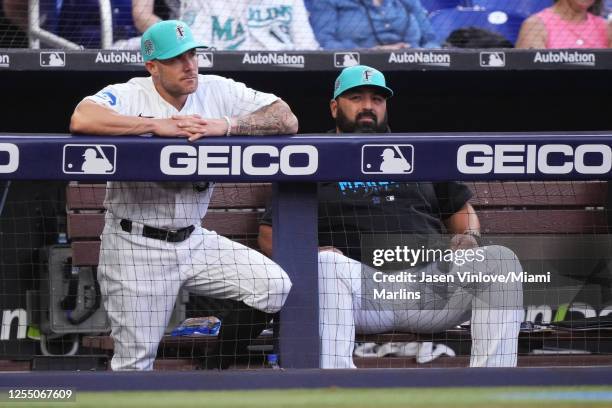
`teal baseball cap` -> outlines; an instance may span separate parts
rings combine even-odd
[[[188,25],[182,21],[174,20],[167,20],[158,22],[147,29],[144,33],[141,39],[141,52],[144,62],[157,59],[162,60],[172,58],[194,48],[205,48],[205,46],[194,39],[192,32]]]
[[[333,99],[335,99],[343,93],[352,88],[363,86],[371,86],[381,88],[387,97],[393,96],[393,91],[386,86],[386,81],[384,75],[379,71],[371,67],[363,65],[358,65],[345,68],[336,79],[334,90]]]

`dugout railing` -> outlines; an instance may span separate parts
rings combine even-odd
[[[274,182],[275,224],[274,244],[275,260],[290,274],[294,287],[280,317],[279,350],[283,366],[290,368],[312,368],[318,366],[318,327],[316,237],[316,182],[345,180],[364,181],[384,181],[392,177],[394,181],[440,181],[444,180],[485,181],[474,185],[477,197],[476,207],[492,206],[481,213],[485,232],[488,225],[509,225],[507,232],[545,232],[600,233],[606,231],[605,210],[605,181],[609,176],[612,164],[610,134],[498,134],[476,135],[429,134],[425,135],[322,136],[308,135],[285,138],[211,138],[192,144],[180,139],[154,138],[106,138],[32,135],[28,136],[4,135],[0,144],[3,160],[0,164],[0,177],[7,180],[78,180],[82,182],[100,182],[105,180],[162,181]],[[384,174],[372,170],[367,163],[368,147],[407,146],[412,154],[408,157],[412,170],[402,174]],[[70,165],[72,157],[86,147],[101,148],[112,162],[113,170],[107,174],[87,174]],[[220,165],[208,166],[205,157],[212,152],[227,159]],[[534,212],[524,211],[530,199]],[[488,181],[517,181],[517,183],[485,183]],[[572,184],[569,180],[598,182]],[[497,188],[505,189],[497,194],[492,190]],[[534,180],[539,183],[519,183]],[[523,211],[511,211],[517,206]],[[561,181],[552,184],[543,181]]]

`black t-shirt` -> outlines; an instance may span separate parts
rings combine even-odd
[[[361,239],[364,234],[403,234],[422,237],[421,241],[411,241],[426,244],[445,232],[443,220],[460,210],[472,196],[471,191],[463,184],[455,182],[435,183],[355,182],[319,183],[318,198],[319,202],[318,213],[318,237],[320,246],[335,246],[352,259],[361,260]],[[259,223],[272,226],[272,210],[268,208]]]

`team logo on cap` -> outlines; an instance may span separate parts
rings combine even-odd
[[[363,78],[363,82],[371,82],[371,79],[374,74],[375,73],[371,70],[367,69],[363,71],[362,78]]]
[[[176,27],[176,31],[177,39],[179,40],[183,40],[185,37],[185,29],[183,25],[177,25]]]
[[[146,40],[144,43],[144,49],[145,55],[150,56],[153,54],[155,48],[153,42],[150,40]]]
[[[334,90],[336,91],[340,88],[341,84],[340,78],[335,81],[335,85]]]

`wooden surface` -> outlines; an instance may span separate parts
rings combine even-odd
[[[552,182],[534,181],[532,182],[478,182],[466,183],[475,195],[471,201],[475,207],[486,206],[559,206],[563,207],[572,206],[588,206],[601,205],[607,201],[607,182],[596,181],[592,182]]]
[[[217,232],[222,235],[230,235],[234,236],[257,232],[258,224],[258,219],[261,215],[261,212],[254,211],[236,212],[217,212],[213,210],[207,213],[203,223],[204,228]],[[91,238],[99,239],[104,226],[104,213],[73,213],[69,214],[68,229],[68,234],[72,240],[78,239]]]
[[[251,183],[247,184],[225,183],[217,183],[215,188],[209,208],[261,208],[265,207],[266,201],[270,195],[271,187],[270,183]],[[71,211],[78,210],[93,210],[103,208],[103,201],[105,196],[106,184],[78,184],[72,181],[67,188],[67,210]]]
[[[354,357],[354,363],[359,368],[446,368],[469,367],[469,356],[459,356],[453,357],[441,356],[431,362],[422,364],[417,363],[415,357],[394,357],[372,358]],[[518,355],[518,367],[566,367],[589,366],[608,366],[612,365],[612,355],[592,354],[594,355]]]
[[[512,205],[545,206],[588,206],[605,203],[607,195],[607,183],[599,181],[577,182],[470,182],[466,183],[474,193],[473,206],[507,206]],[[270,192],[270,183],[237,184],[233,183],[217,183],[215,189],[211,203],[211,208],[247,208],[264,206]],[[105,184],[78,184],[72,181],[67,188],[68,210],[95,209],[102,207],[106,186]]]
[[[541,233],[550,234],[606,233],[607,228],[605,212],[601,210],[573,209],[512,209],[500,210],[476,209],[481,223],[481,233],[486,234],[537,234]]]
[[[216,185],[208,212],[203,222],[204,228],[217,232],[252,248],[256,247],[258,224],[258,219],[262,213],[270,193],[271,187],[269,183],[255,183],[247,184],[221,183]],[[77,266],[94,266],[98,264],[100,243],[99,238],[104,226],[104,211],[103,204],[106,188],[106,184],[78,184],[72,181],[67,188],[68,232],[73,250],[73,264]]]
[[[473,182],[467,183],[475,195],[471,201],[479,213],[483,234],[586,234],[607,232],[607,220],[603,207],[607,198],[607,182]],[[203,223],[206,228],[242,242],[251,247],[256,247],[258,220],[270,194],[270,184],[265,183],[249,184],[239,184],[221,183],[216,186],[209,211]],[[102,205],[106,188],[105,184],[82,184],[70,183],[67,189],[68,233],[72,241],[75,265],[97,265],[99,246],[98,240],[104,226],[104,218]],[[514,251],[523,259],[539,259],[546,257],[575,258],[578,252],[569,250],[570,246],[557,243],[551,243],[544,239],[537,248],[530,244],[512,246]]]

